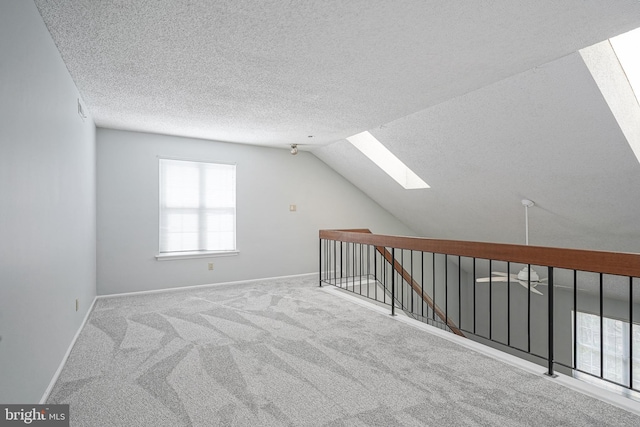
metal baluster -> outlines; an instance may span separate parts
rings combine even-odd
[[[510,300],[511,302],[510,295],[510,287],[511,289],[510,282],[510,262],[507,262],[507,297],[507,346],[510,346],[510,337],[511,333],[510,332],[511,330],[510,325],[511,321]]]
[[[392,267],[391,274],[392,272],[391,281],[391,315],[395,317],[395,300],[394,302],[395,294],[395,277],[394,270],[395,255],[395,249],[393,246],[392,249],[391,255],[392,261]]]
[[[360,291],[360,295],[362,295],[362,282],[363,262],[363,254],[362,243],[360,243],[360,251],[359,270],[359,277]]]
[[[462,329],[461,314],[461,262],[461,256],[458,256],[458,327]]]
[[[370,251],[371,245],[367,244],[367,252],[366,273],[367,293],[367,297],[370,298]]]
[[[386,254],[387,250],[385,246],[384,251],[381,260],[383,263],[383,269],[384,267],[383,274],[383,287],[384,291],[383,296],[383,301],[386,305],[387,289],[387,271]]]
[[[435,253],[433,253],[432,256],[432,265],[433,263],[432,274],[433,278],[432,285],[432,317],[434,324],[436,320],[435,318],[436,296],[435,284],[436,282],[436,272]]]
[[[555,376],[553,369],[554,345],[554,288],[553,267],[548,267],[548,287],[549,289],[548,302],[548,370],[547,375],[551,376]]]
[[[378,250],[374,247],[373,253],[374,257],[373,256],[374,264],[374,288],[375,300],[378,301],[378,295],[377,291],[378,287],[378,281],[377,264]]]
[[[475,336],[476,332],[476,287],[477,283],[476,276],[476,259],[477,258],[473,257],[473,333]]]
[[[603,325],[603,274],[599,272],[599,303],[600,325],[600,378],[603,378],[604,368],[603,369],[604,361],[604,353],[603,349],[604,345],[603,340],[604,342]]]
[[[493,286],[492,281],[492,273],[491,275],[492,267],[492,261],[490,258],[489,263],[489,340],[493,339],[492,338],[492,290]]]
[[[413,315],[414,311],[414,302],[413,277],[413,250],[410,251],[411,256],[411,260],[410,269],[411,273],[410,274],[410,280],[413,281],[409,284],[409,288],[411,293],[411,312]]]
[[[633,277],[629,277],[629,388],[632,389],[633,387],[633,324]]]
[[[356,266],[356,255],[355,257],[357,243],[354,242],[352,248],[352,270],[353,276],[352,281],[353,287],[353,291],[355,294],[355,286]]]
[[[448,255],[444,253],[445,269],[444,277],[445,297],[445,317],[444,321],[445,325],[445,331],[448,325]]]
[[[401,298],[400,300],[402,309],[405,309],[404,294],[404,288],[405,286],[404,279],[401,274],[400,277],[400,294]],[[404,269],[404,249],[401,249],[401,259],[400,263],[402,268]],[[393,269],[395,272],[395,258],[393,258]]]
[[[573,338],[574,336],[573,343],[573,368],[577,370],[577,270],[573,270],[573,308],[574,306],[573,315]]]
[[[322,272],[323,262],[322,264],[323,258],[323,254],[322,250],[323,246],[322,244],[322,240],[320,237],[319,242],[319,287],[322,287]]]
[[[528,274],[527,281],[527,320],[527,352],[530,353],[531,351],[531,287],[530,274]],[[527,264],[528,271],[531,272],[531,265]]]
[[[421,302],[421,317],[424,321],[424,253],[425,252],[421,251]]]
[[[342,276],[343,272],[342,265],[342,241],[340,241],[340,283],[342,286]]]
[[[335,239],[333,242],[333,285],[335,286],[338,282],[338,263],[337,259],[338,257],[338,249]]]

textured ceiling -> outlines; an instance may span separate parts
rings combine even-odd
[[[309,2],[228,0],[224,1],[196,0],[124,1],[82,0],[51,1],[34,0],[97,125],[107,127],[200,137],[234,142],[271,145],[295,143],[326,144],[381,125],[565,55],[640,25],[638,1],[564,0],[454,2],[415,0],[402,1],[330,0]]]
[[[366,0],[298,2],[272,1],[34,0],[64,60],[98,126],[264,145],[311,144],[310,150],[420,235],[439,238],[524,243],[524,212],[520,200],[528,197],[537,203],[530,211],[531,244],[640,252],[640,165],[578,50],[640,26],[640,1],[563,0],[456,2],[420,0],[398,2]],[[405,191],[343,139],[367,129],[431,185],[431,189]]]

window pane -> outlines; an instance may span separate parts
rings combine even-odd
[[[224,212],[212,213],[207,215],[207,250],[231,250],[235,249],[235,214],[232,212]]]
[[[602,374],[604,378],[623,385],[629,385],[629,368],[630,356],[629,333],[629,323],[605,317],[602,319],[603,329],[603,349],[604,353]],[[577,368],[599,377],[601,360],[600,347],[600,316],[577,312],[577,330],[578,334],[576,343],[577,353]],[[636,356],[636,346],[640,345],[640,329],[634,324],[633,346],[634,350],[633,369],[634,383],[640,380],[640,368],[635,364],[640,364],[640,357]]]
[[[216,250],[235,250],[235,165],[230,165],[162,159],[159,161],[160,179],[160,252]]]
[[[199,232],[199,215],[196,213],[184,213],[186,212],[175,213],[165,210],[165,215],[161,217],[161,233],[160,252],[179,251],[186,251],[199,250],[198,238]]]
[[[183,207],[188,208],[195,208],[199,206],[199,170],[188,164],[191,162],[172,162],[163,166],[164,179],[162,183],[161,203],[165,206],[171,208]]]
[[[206,189],[204,199],[205,208],[235,207],[235,166],[231,165],[214,165],[217,167],[208,167],[205,171],[205,183]]]
[[[594,315],[579,312],[577,315],[577,368],[583,371],[599,376],[600,372],[600,330],[599,317]]]

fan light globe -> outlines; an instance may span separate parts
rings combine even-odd
[[[517,276],[519,280],[524,281],[528,281],[529,277],[531,281],[532,282],[536,282],[540,281],[540,278],[536,271],[530,268],[525,267],[521,270],[520,270]]]

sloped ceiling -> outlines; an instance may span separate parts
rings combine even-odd
[[[97,126],[272,146],[301,143],[420,234],[431,237],[523,243],[524,212],[519,200],[527,196],[538,204],[531,211],[531,244],[635,251],[640,252],[639,202],[640,167],[577,50],[640,26],[640,2],[633,0],[605,2],[599,0],[454,2],[416,0],[403,2],[363,1],[282,2],[278,1],[166,1],[34,0]],[[368,129],[433,187],[428,190],[403,191],[343,139]]]
[[[433,187],[425,190],[404,190],[345,140],[317,150],[315,154],[341,173],[421,235],[440,238],[515,243],[524,244],[524,209],[520,202],[525,197],[537,203],[529,210],[530,228],[530,244],[534,245],[640,251],[640,166],[579,54],[576,53],[408,116],[370,131]]]

